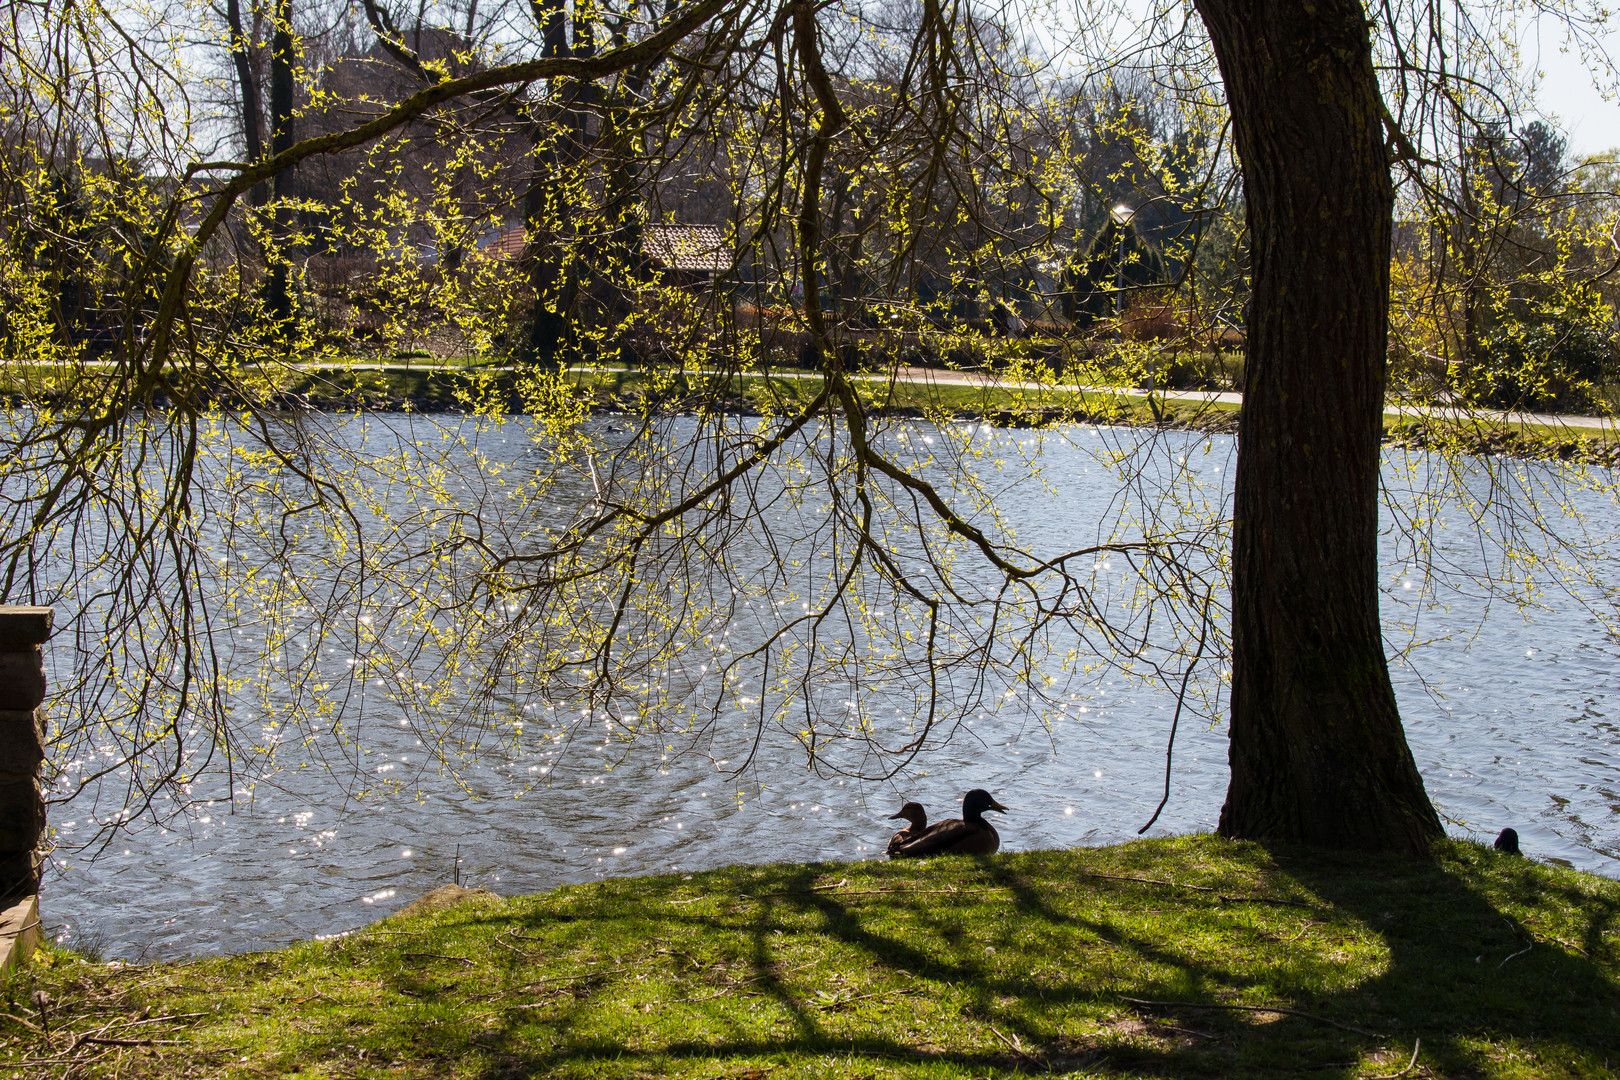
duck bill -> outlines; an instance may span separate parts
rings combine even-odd
[[[1007,812],[1007,808],[992,800],[986,809],[1004,813]]]
[[[902,812],[887,816],[889,820],[905,819],[905,816]]]

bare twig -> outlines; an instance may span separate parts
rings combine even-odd
[[[1042,1064],[1003,1034],[993,1025],[986,1023],[986,1027],[1002,1042],[1020,1056],[1035,1064]]]
[[[1086,872],[1082,876],[1101,879],[1161,885],[1189,890],[1214,893],[1218,891],[1215,888],[1157,879],[1129,876]]]
[[[0,1013],[0,1019],[10,1020],[22,1025],[30,1030],[43,1035],[47,1033],[43,1029],[27,1020],[10,1013]]]
[[[1371,1077],[1367,1080],[1397,1080],[1411,1072],[1417,1060],[1422,1039],[1418,1038],[1415,1042],[1411,1057],[1406,1067],[1394,1074]]]
[[[404,959],[439,959],[457,962],[467,966],[474,966],[474,962],[468,958],[446,954],[426,952],[408,952],[401,954]]]
[[[194,1012],[182,1014],[173,1014],[134,1020],[121,1025],[124,1027],[128,1027],[187,1019],[191,1019],[211,1015],[205,1012]]]
[[[524,957],[529,957],[528,952],[516,946],[506,943],[500,939],[505,935],[497,934],[492,939],[495,944],[502,948]]]
[[[1300,907],[1310,909],[1318,906],[1310,903],[1286,898],[1221,894],[1214,887],[1202,886],[1157,879],[1119,875],[1112,875],[1097,873],[1086,873],[1081,876],[1108,880],[1112,880],[1161,885],[1176,888],[1215,894],[1216,899],[1224,903],[1258,903]]]
[[[134,1040],[110,1038],[91,1036],[82,1036],[75,1040],[74,1048],[81,1044],[87,1043],[114,1046],[144,1046],[167,1045],[185,1045],[185,1040],[148,1040],[140,1039]]]
[[[1509,961],[1530,951],[1534,947],[1535,943],[1533,940],[1523,948],[1507,956],[1497,964],[1498,971]]]
[[[846,886],[848,882],[847,878],[831,884],[812,887],[800,890],[790,890],[775,892],[755,894],[744,894],[751,898],[774,897],[796,895],[806,895],[818,892],[836,890]]]
[[[1315,1014],[1280,1006],[1255,1006],[1235,1004],[1170,1001],[1155,1001],[1123,997],[1122,1001],[1141,1006],[1163,1008],[1185,1008],[1240,1011],[1262,1013],[1267,1012],[1306,1018],[1359,1034],[1374,1038],[1382,1037],[1374,1033]]]
[[[778,972],[768,972],[748,979],[735,982],[711,994],[696,998],[673,999],[679,1003],[693,1003],[707,1001],[724,995],[742,987],[773,978],[780,978],[786,975],[812,965],[816,961],[809,961]]]
[[[1183,672],[1165,752],[1164,792],[1160,802],[1147,822],[1137,830],[1138,835],[1143,835],[1158,819],[1170,799],[1173,753],[1180,718],[1186,700],[1189,681],[1197,664],[1203,655],[1211,622],[1209,611],[1212,598],[1207,593],[1202,604],[1200,633],[1196,651]],[[1158,415],[1158,406],[1154,405],[1154,413]],[[1150,393],[1149,400],[1151,405],[1153,399]]]
[[[539,980],[487,994],[475,996],[475,1000],[488,1000],[501,996],[549,984],[579,981],[603,975],[618,973],[629,970],[628,966],[609,969],[602,969],[571,976],[553,977]]]

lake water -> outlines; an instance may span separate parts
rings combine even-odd
[[[772,727],[755,747],[743,713],[722,715],[714,732],[673,754],[650,738],[631,745],[596,724],[538,710],[520,738],[496,741],[445,769],[401,705],[363,679],[345,707],[370,756],[352,769],[284,768],[253,787],[212,774],[216,796],[182,815],[135,823],[104,847],[82,848],[123,801],[117,777],[50,811],[59,847],[43,890],[44,917],[62,939],[93,944],[110,956],[151,958],[260,949],[362,926],[460,873],[463,883],[511,895],[604,876],[692,870],[738,862],[880,858],[900,801],[916,798],[937,818],[957,815],[963,790],[985,786],[1010,810],[996,821],[1006,850],[1108,844],[1133,838],[1160,800],[1173,695],[1114,670],[1080,674],[1043,654],[1038,663],[1064,669],[1042,700],[996,688],[993,708],[979,700],[950,733],[890,778],[877,780],[810,770],[802,744]],[[1449,478],[1463,497],[1414,529],[1430,546],[1414,553],[1389,513],[1385,609],[1396,684],[1410,742],[1431,796],[1454,834],[1488,841],[1503,825],[1517,828],[1526,853],[1610,875],[1620,874],[1620,736],[1612,713],[1618,643],[1576,598],[1594,599],[1588,584],[1523,611],[1463,578],[1507,543],[1499,521],[1473,522],[1467,496],[1524,488],[1558,493],[1590,537],[1608,537],[1620,524],[1611,492],[1563,489],[1551,466],[1494,461]],[[1135,453],[1137,472],[1183,479],[1218,511],[1232,469],[1231,439],[1075,427],[1040,432],[975,429],[968,466],[992,480],[995,507],[1026,548],[1051,554],[1095,539],[1101,520],[1121,520],[1119,460]],[[1226,787],[1226,732],[1200,716],[1184,716],[1178,735],[1170,800],[1150,836],[1213,829]],[[521,465],[535,452],[526,424],[400,417],[344,437],[398,441],[414,425],[464,424],[466,437],[493,461]],[[1393,505],[1411,509],[1402,492],[1441,482],[1435,463],[1390,451],[1385,474]],[[889,446],[940,477],[946,465],[924,459],[953,441],[937,429],[915,424],[888,432]],[[404,792],[381,799],[356,793],[357,774],[397,781]],[[1600,583],[1617,581],[1612,550],[1586,559]],[[742,613],[731,618],[733,653],[758,630]],[[1096,574],[1126,590],[1125,568],[1098,559]],[[613,425],[594,421],[604,447],[616,446]],[[1214,661],[1199,676],[1206,689],[1219,685]]]

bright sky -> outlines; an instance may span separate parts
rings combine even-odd
[[[1615,70],[1603,71],[1599,58],[1583,59],[1579,48],[1567,45],[1567,28],[1561,20],[1550,14],[1529,25],[1520,42],[1526,82],[1534,85],[1541,112],[1569,136],[1569,153],[1582,156],[1620,149],[1620,77]],[[1049,55],[1061,52],[1063,37],[1089,21],[1091,34],[1115,44],[1117,54],[1131,54],[1141,43],[1140,28],[1150,22],[1149,12],[1162,5],[1165,0],[1000,0],[1024,15],[1018,22],[1037,47]],[[1616,15],[1604,45],[1616,64],[1620,66],[1620,15]],[[1570,7],[1588,8],[1591,0],[1568,0]],[[1608,99],[1597,84],[1606,81]]]
[[[1535,81],[1542,112],[1557,119],[1570,138],[1570,152],[1577,154],[1591,154],[1620,148],[1620,100],[1617,96],[1615,74],[1607,74],[1608,101],[1594,83],[1594,78],[1576,49],[1564,50],[1564,29],[1552,20],[1544,19],[1539,27],[1533,27],[1524,35],[1522,53],[1528,72]],[[1620,63],[1620,28],[1608,34],[1607,46],[1611,55]]]

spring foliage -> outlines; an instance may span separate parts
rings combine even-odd
[[[5,374],[3,596],[65,609],[76,651],[59,665],[53,752],[59,797],[105,781],[123,786],[108,826],[187,798],[211,764],[250,784],[308,764],[343,770],[359,795],[389,786],[364,765],[368,700],[415,726],[452,772],[483,750],[590,727],[671,747],[729,742],[739,763],[766,737],[795,741],[813,767],[875,775],[898,769],[965,717],[1023,691],[1038,701],[1060,673],[1112,668],[1191,691],[1213,716],[1222,692],[1225,502],[1154,441],[1117,440],[1101,463],[1120,472],[1123,497],[1062,552],[1023,551],[996,510],[999,485],[1040,470],[1036,461],[999,459],[960,424],[927,435],[872,413],[860,374],[926,365],[997,370],[1033,388],[1156,386],[1242,342],[1246,246],[1222,99],[1199,31],[1158,11],[1129,50],[1102,14],[941,3],[597,2],[333,8],[298,3],[113,7],[75,0],[17,8],[0,32],[0,358]],[[1603,403],[1613,369],[1612,163],[1566,174],[1499,133],[1440,156],[1445,124],[1392,82],[1392,142],[1410,151],[1394,310],[1404,382],[1429,401]],[[466,358],[457,419],[300,411],[300,387],[363,382],[363,364],[399,357]],[[576,369],[629,364],[643,373],[616,431],[590,419]],[[809,360],[815,392],[760,396],[738,416],[736,380]],[[1445,84],[1448,72],[1400,66],[1406,11],[1390,23],[1392,68]],[[1128,569],[1123,589],[1099,583],[1108,559]],[[723,641],[744,620],[753,627],[746,648]]]

